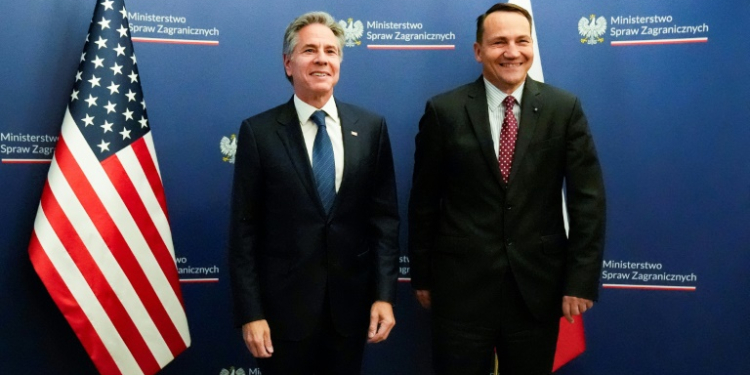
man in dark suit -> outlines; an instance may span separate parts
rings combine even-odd
[[[239,132],[233,191],[229,260],[236,321],[242,328],[245,343],[265,375],[282,374],[359,374],[365,341],[373,343],[385,340],[395,323],[392,307],[396,292],[398,247],[398,215],[392,155],[385,120],[380,116],[334,99],[333,88],[338,80],[345,32],[328,13],[314,12],[299,16],[286,30],[283,51],[285,73],[294,87],[294,97],[286,103],[245,120]]]
[[[527,77],[534,57],[530,14],[519,6],[504,3],[495,5],[478,18],[475,58],[484,67],[479,80],[429,99],[416,140],[415,163],[409,213],[410,251],[412,284],[419,302],[432,310],[434,366],[438,374],[486,374],[495,348],[502,374],[550,374],[552,366],[561,314],[572,322],[573,317],[591,308],[597,295],[604,240],[605,202],[602,175],[594,145],[581,105],[575,96]],[[561,189],[565,186],[570,234],[566,237]]]

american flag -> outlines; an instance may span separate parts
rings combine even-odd
[[[29,247],[30,258],[36,271],[100,372],[104,374],[155,374],[191,344],[180,288],[164,194],[140,83],[136,59],[129,33],[127,13],[122,0],[106,0],[97,3],[63,122],[61,131],[39,206]]]

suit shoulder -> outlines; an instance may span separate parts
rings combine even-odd
[[[347,112],[356,115],[359,119],[367,121],[374,121],[379,122],[383,121],[384,117],[377,113],[359,106],[337,100],[336,105],[339,111],[339,114],[345,116]]]
[[[275,107],[254,115],[243,120],[243,125],[247,124],[248,126],[252,126],[253,128],[267,126],[276,123],[277,119],[283,114],[289,111],[288,107],[289,103],[285,103]]]
[[[548,99],[552,99],[560,101],[567,103],[574,103],[578,101],[578,97],[574,94],[564,89],[544,83],[540,82],[535,82],[539,90],[540,94],[544,97]]]
[[[472,95],[476,95],[478,93],[477,86],[477,82],[472,82],[441,93],[434,96],[429,99],[430,102],[437,104],[448,104],[455,103],[459,99],[465,98]]]

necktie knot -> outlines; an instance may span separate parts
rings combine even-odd
[[[325,120],[326,114],[325,112],[321,110],[317,110],[311,115],[310,119],[319,127],[325,127],[326,125]]]
[[[512,110],[513,106],[515,103],[515,99],[513,96],[509,95],[503,100],[503,104],[506,111],[508,110]]]

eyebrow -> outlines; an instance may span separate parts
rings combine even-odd
[[[488,36],[488,40],[494,41],[495,40],[510,40],[527,39],[525,38],[532,39],[531,35],[527,34],[522,34],[524,35],[520,35],[513,37],[509,37],[504,35],[492,36]]]
[[[310,43],[302,45],[303,48],[310,47],[318,48],[321,44],[317,43]],[[338,47],[334,44],[322,44],[322,47],[323,48],[329,48],[334,47],[332,48],[336,48]]]

